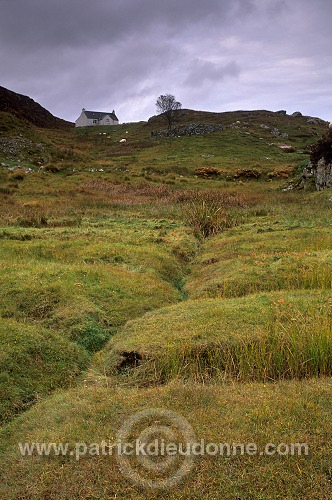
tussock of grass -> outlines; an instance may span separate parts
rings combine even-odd
[[[64,339],[55,333],[36,326],[31,326],[11,320],[0,319],[0,342],[1,346],[0,357],[0,423],[7,421],[29,407],[34,403],[59,387],[67,387],[76,383],[75,380],[79,373],[88,366],[89,357],[84,349],[80,348],[75,344]]]
[[[19,498],[110,498],[115,497],[137,499],[167,498],[171,499],[232,498],[253,498],[263,500],[274,500],[278,498],[330,498],[331,449],[328,437],[330,432],[332,387],[330,379],[311,380],[306,382],[290,381],[264,385],[260,383],[212,386],[172,384],[162,387],[145,389],[104,389],[97,386],[77,389],[57,394],[39,404],[6,427],[0,433],[2,455],[0,473],[1,479],[0,494],[8,500]],[[48,457],[20,455],[17,442],[69,443],[72,451],[76,443],[114,443],[117,431],[126,420],[140,410],[151,408],[168,408],[183,416],[193,428],[198,442],[202,439],[207,443],[256,443],[260,451],[268,443],[308,443],[310,455],[258,456],[197,456],[194,468],[183,481],[174,488],[162,492],[137,489],[122,476],[114,455],[93,455],[88,453],[77,462],[75,456],[55,456],[53,452]],[[147,476],[153,479],[153,471]]]
[[[192,226],[197,236],[205,238],[219,233],[228,228],[238,225],[241,219],[241,212],[233,210],[235,206],[237,208],[246,206],[245,199],[238,194],[233,194],[226,192],[209,190],[211,191],[194,191],[190,200],[184,208],[185,219],[188,225]]]
[[[204,245],[192,266],[192,271],[184,288],[191,298],[215,297],[227,297],[240,296],[261,291],[288,289],[330,289],[332,273],[332,240],[329,228],[305,229],[277,229],[276,225],[270,224],[266,228],[248,225],[217,236]]]
[[[203,382],[233,380],[247,381],[252,380],[278,380],[288,378],[302,378],[332,374],[332,356],[331,303],[330,294],[322,292],[292,292],[284,291],[280,293],[258,294],[239,299],[211,299],[191,301],[150,313],[139,319],[127,323],[122,332],[113,338],[100,356],[95,359],[94,367],[102,374],[111,375],[118,373],[119,382],[123,376],[124,383],[163,383],[178,377]],[[123,362],[130,353],[138,353],[142,361],[129,367]]]

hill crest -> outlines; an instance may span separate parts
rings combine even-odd
[[[68,128],[74,125],[72,123],[56,117],[31,98],[27,96],[12,91],[0,86],[0,111],[10,113],[18,118],[26,121],[38,127],[45,128]]]

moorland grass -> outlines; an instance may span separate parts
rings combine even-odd
[[[186,283],[185,289],[191,298],[208,297],[225,297],[240,296],[261,291],[284,289],[330,289],[332,274],[332,241],[331,232],[328,227],[308,228],[287,228],[271,223],[242,225],[238,230],[234,229],[217,236],[203,245],[191,268],[192,272]]]
[[[331,414],[331,373],[331,192],[315,193],[288,190],[290,184],[296,184],[309,157],[307,148],[326,126],[308,124],[306,120],[263,111],[209,114],[184,110],[178,124],[207,122],[224,126],[222,131],[200,136],[166,138],[151,137],[151,131],[163,127],[159,117],[144,123],[70,130],[37,130],[0,115],[4,137],[12,137],[20,149],[19,133],[27,137],[31,153],[20,150],[20,168],[11,172],[7,167],[17,165],[19,157],[0,156],[7,166],[0,169],[0,215],[1,327],[3,339],[1,389],[7,391],[3,401],[6,418],[16,417],[1,432],[3,482],[0,492],[1,498],[99,498],[120,496],[126,498],[181,498],[328,498],[331,476],[328,436]],[[257,457],[207,458],[182,487],[161,493],[135,490],[120,474],[115,461],[89,456],[77,462],[70,457],[20,457],[17,452],[17,441],[88,441],[112,439],[123,420],[138,410],[155,406],[172,408],[187,417],[201,436],[213,440],[232,441],[309,441],[310,457]],[[295,149],[287,154],[278,147],[279,138],[270,135],[275,126],[290,137],[282,140]],[[72,385],[83,368],[81,387],[46,398],[50,391]],[[214,180],[196,176],[196,170],[212,167],[223,173]],[[240,169],[250,176],[261,172],[256,179],[238,177]],[[17,413],[45,397],[30,410],[17,417]],[[88,367],[89,352],[96,354]],[[125,134],[126,144],[118,143]]]
[[[311,290],[292,292],[284,290],[278,293],[251,294],[243,298],[191,300],[146,314],[141,318],[128,322],[119,334],[112,338],[104,350],[96,356],[92,368],[92,374],[99,373],[101,377],[106,375],[105,383],[113,383],[107,376],[115,377],[114,383],[135,384],[159,384],[177,378],[202,382],[236,380],[244,381],[255,380],[262,381],[298,378],[332,374],[332,343],[331,296],[329,292]]]
[[[42,402],[4,428],[0,431],[1,455],[1,477],[0,496],[9,500],[19,498],[110,498],[114,497],[137,499],[167,498],[171,499],[232,498],[271,500],[278,498],[329,498],[331,475],[331,449],[329,441],[331,418],[331,404],[332,392],[331,377],[301,381],[284,381],[277,384],[235,384],[219,386],[173,383],[165,386],[139,390],[133,389],[86,387],[59,393]],[[103,442],[114,444],[119,429],[127,419],[141,409],[167,408],[183,416],[192,426],[198,442],[202,439],[207,443],[256,443],[260,451],[269,443],[279,444],[304,443],[308,444],[308,455],[247,455],[206,455],[197,457],[192,471],[175,487],[163,491],[140,489],[122,476],[114,455],[110,455],[108,445],[105,453],[96,454],[96,443],[101,448]],[[52,453],[48,456],[21,456],[17,443],[44,443],[68,443],[72,455],[63,456]],[[95,446],[77,461],[75,457],[75,443],[85,443],[87,447]],[[134,463],[134,470],[151,479],[155,477],[153,472],[148,472]],[[145,425],[142,421],[136,435]],[[160,426],[160,418],[153,424]]]
[[[59,387],[66,387],[77,384],[77,377],[88,365],[90,358],[85,350],[74,343],[68,341],[50,330],[43,329],[36,325],[32,326],[21,322],[0,318],[0,342],[1,346],[0,355],[0,424],[2,424],[28,408],[37,401],[43,398]]]
[[[2,261],[1,289],[0,293],[1,301],[0,311],[2,316],[23,321],[38,322],[44,326],[50,327],[68,338],[77,340],[92,323],[106,329],[112,329],[122,324],[130,318],[139,316],[148,310],[160,307],[166,303],[172,303],[181,299],[181,292],[171,284],[160,277],[152,270],[146,273],[143,266],[128,266],[100,261],[69,263],[61,262],[61,246],[47,248],[47,243],[44,239],[44,246],[38,242],[38,246],[43,249],[44,258],[19,258],[15,261]],[[55,253],[58,249],[57,259],[52,259],[52,249]],[[29,246],[30,241],[23,241],[21,245]],[[111,245],[109,246],[108,255],[112,259]],[[158,254],[154,258],[158,261]],[[173,270],[177,265],[173,263]]]

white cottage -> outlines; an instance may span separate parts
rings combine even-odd
[[[114,110],[111,112],[104,112],[88,111],[83,108],[80,116],[75,122],[76,127],[90,126],[107,125],[116,125],[120,123],[116,115]]]

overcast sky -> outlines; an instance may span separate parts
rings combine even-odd
[[[155,103],[160,94],[171,93],[186,108],[213,111],[264,109],[275,111],[285,109],[289,113],[300,111],[305,114],[332,121],[332,0],[0,0],[0,85],[31,97],[58,117],[73,121],[79,116],[82,108],[98,111],[116,111],[120,122],[146,120],[156,112]]]

